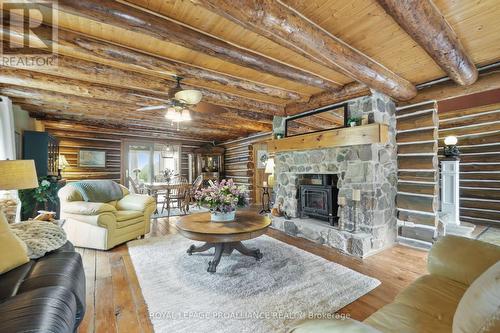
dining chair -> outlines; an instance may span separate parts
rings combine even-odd
[[[169,188],[167,192],[166,199],[162,206],[162,214],[166,205],[168,218],[170,215],[170,211],[174,203],[176,203],[177,208],[181,209],[181,204],[185,199],[189,189],[190,185],[188,181],[185,177],[177,176],[172,178]]]

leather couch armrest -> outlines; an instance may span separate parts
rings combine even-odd
[[[156,202],[154,198],[150,196],[146,195],[134,194],[130,194],[125,196],[125,197],[118,201],[116,206],[118,210],[128,210],[139,211],[144,212],[150,205],[154,205]]]
[[[289,330],[288,333],[381,333],[381,332],[367,325],[355,320],[349,319],[339,319],[337,320],[311,320],[303,321],[299,323]]]
[[[429,253],[427,266],[430,273],[446,277],[464,284],[469,285],[487,269],[500,260],[500,247],[495,245],[476,240],[454,236],[445,236],[436,242]]]
[[[104,203],[99,203],[80,201],[76,201],[72,202],[67,202],[63,204],[61,208],[63,212],[67,214],[84,215],[99,215],[103,213],[110,212],[116,212],[116,208],[111,205]]]

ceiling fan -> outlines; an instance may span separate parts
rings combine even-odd
[[[168,99],[162,99],[149,96],[137,95],[142,97],[163,102],[162,104],[153,106],[146,106],[138,109],[138,111],[147,111],[167,109],[167,113],[165,114],[165,118],[174,122],[190,121],[191,117],[189,107],[200,102],[202,98],[202,94],[200,91],[192,89],[183,89],[181,86],[182,77],[176,76],[176,86],[168,90]]]

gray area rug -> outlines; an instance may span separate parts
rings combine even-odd
[[[290,323],[303,318],[331,318],[334,313],[378,286],[379,281],[267,236],[262,236],[254,240],[245,242],[245,245],[258,247],[264,255],[261,261],[235,253],[223,257],[214,275],[206,272],[212,252],[187,255],[186,250],[194,242],[177,235],[167,236],[129,242],[128,247],[148,309],[155,332],[196,333],[258,333],[285,332]]]

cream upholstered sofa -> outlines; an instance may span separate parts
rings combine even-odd
[[[154,198],[147,195],[130,194],[128,189],[120,185],[121,190],[123,195],[121,199],[108,202],[86,202],[78,189],[70,183],[61,188],[58,193],[61,206],[61,218],[67,220],[63,227],[67,234],[68,239],[76,246],[96,249],[107,250],[117,245],[144,235],[150,232],[150,222],[151,214],[156,210],[156,203]]]
[[[366,319],[363,323],[353,320],[316,320],[306,321],[298,324],[289,332],[298,333],[373,333],[387,332],[402,333],[444,333],[448,332],[459,333],[487,333],[500,332],[500,247],[479,241],[453,236],[446,236],[434,244],[428,256],[428,270],[430,274],[420,277],[397,296],[393,303],[386,305]],[[490,273],[494,274],[489,286],[482,280],[485,275]],[[478,288],[490,288],[487,290],[478,290]],[[477,283],[471,285],[477,278]]]

